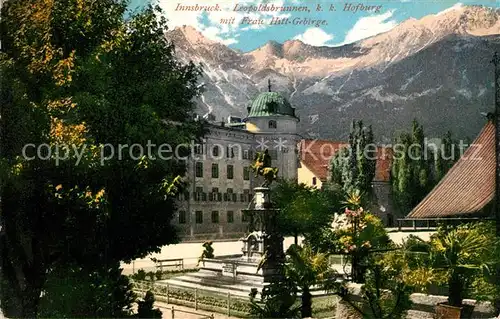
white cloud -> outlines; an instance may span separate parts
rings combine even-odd
[[[195,0],[185,0],[181,2],[170,0],[156,0],[165,13],[168,21],[167,23],[170,29],[180,26],[186,25],[194,27],[209,39],[223,43],[227,45],[239,42],[238,41],[239,32],[251,29],[262,29],[270,26],[268,25],[241,25],[240,22],[245,15],[251,19],[269,19],[273,17],[277,17],[284,18],[290,16],[290,14],[283,14],[277,11],[273,12],[243,12],[233,11],[236,3],[235,1],[229,1],[225,2],[216,0],[207,0],[203,1]],[[179,3],[183,6],[194,6],[219,5],[221,11],[175,11]],[[257,6],[262,3],[274,4],[275,6],[279,6],[283,5],[284,1],[255,0],[241,0],[237,2],[240,6],[252,5]],[[221,24],[221,19],[227,19],[232,17],[236,18],[234,24]]]
[[[397,21],[393,19],[389,20],[393,15],[394,11],[392,10],[380,15],[376,15],[360,18],[355,24],[347,33],[344,42],[341,44],[347,44],[355,42],[381,33],[386,32],[398,25]]]
[[[315,46],[320,46],[327,45],[327,42],[331,41],[334,37],[331,33],[330,35],[320,28],[309,28],[302,34],[298,35],[293,39],[299,40],[307,44]]]

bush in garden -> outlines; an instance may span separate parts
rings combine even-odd
[[[158,308],[154,309],[153,307],[154,305],[155,299],[154,295],[152,291],[148,290],[143,301],[138,301],[138,309],[137,318],[162,318],[162,314],[160,310]]]
[[[346,254],[352,266],[351,269],[351,277],[354,282],[363,283],[363,277],[367,267],[367,259],[371,252],[376,250],[385,249],[392,246],[391,242],[381,220],[367,211],[362,207],[362,197],[358,191],[354,191],[348,195],[344,203],[344,211],[335,215],[333,220],[331,226],[323,229],[320,235],[310,239],[309,244],[314,248],[322,252],[333,254]]]
[[[142,281],[146,280],[146,273],[143,269],[139,269],[137,273],[133,275],[134,277],[132,278],[136,280],[140,280]]]
[[[365,318],[388,319],[395,319],[404,318],[407,312],[411,307],[412,303],[410,299],[410,295],[412,291],[411,287],[406,284],[403,279],[403,274],[404,264],[400,264],[395,267],[392,265],[388,266],[381,258],[376,257],[371,259],[369,270],[365,273],[365,283],[361,288],[361,297],[365,300],[361,305],[357,304],[350,299],[346,288],[341,289],[340,295],[343,300]]]

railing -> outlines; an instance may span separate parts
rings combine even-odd
[[[249,316],[250,310],[250,296],[246,294],[242,295],[209,290],[201,288],[189,288],[163,282],[139,281],[131,281],[133,285],[133,290],[138,293],[145,294],[148,290],[152,291],[157,301],[172,305],[171,304],[192,308],[196,311],[202,310],[210,312],[214,312],[230,316],[245,318]],[[331,312],[336,302],[336,297],[331,293],[324,294],[312,288],[313,298],[313,310],[318,315],[314,318],[320,318],[331,317]],[[259,303],[259,295],[255,300]],[[297,296],[298,301],[301,296]],[[174,308],[175,311],[181,311]],[[181,318],[181,315],[176,318]]]
[[[494,218],[488,217],[459,217],[455,218],[427,218],[423,219],[415,218],[411,218],[397,219],[398,225],[398,230],[401,231],[404,226],[402,225],[412,225],[410,226],[405,226],[411,228],[414,230],[420,229],[421,230],[426,229],[430,230],[434,230],[438,225],[444,223],[453,225],[458,224],[470,222],[479,221],[494,220]]]
[[[214,314],[208,315],[195,312],[178,309],[174,308],[174,306],[170,307],[165,307],[160,305],[158,306],[159,308],[170,309],[171,311],[171,319],[175,319],[176,317],[176,313],[187,314],[195,315],[196,316],[200,316],[200,318],[198,319],[214,319]],[[179,318],[183,318],[184,316],[180,315]]]
[[[176,259],[165,259],[159,260],[155,258],[151,258],[151,262],[152,260],[155,264],[155,267],[160,270],[163,271],[163,267],[179,267],[181,271],[182,270],[184,269],[184,259],[180,258]]]
[[[154,293],[156,300],[170,304],[174,304],[194,308],[196,312],[199,310],[212,311],[225,314],[230,317],[233,314],[242,317],[246,316],[250,309],[249,295],[242,296],[234,295],[230,293],[223,293],[216,291],[212,291],[196,288],[183,287],[167,283],[157,283],[149,281],[132,281],[133,286],[135,291],[143,293],[150,290]]]

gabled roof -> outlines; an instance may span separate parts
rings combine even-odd
[[[322,181],[328,180],[329,170],[330,159],[341,149],[350,145],[345,142],[322,140],[302,140],[300,144],[300,157],[301,163],[307,167],[312,173]],[[387,147],[377,147],[377,158],[374,182],[388,182],[390,179],[390,173],[392,157],[392,150]]]
[[[462,156],[428,195],[410,212],[407,218],[436,218],[470,214],[476,213],[485,207],[488,203],[492,201],[495,195],[495,127],[493,123],[488,122],[476,139],[469,147]]]

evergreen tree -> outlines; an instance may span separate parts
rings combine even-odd
[[[393,161],[391,171],[392,194],[394,202],[404,216],[412,210],[432,189],[453,165],[453,164],[459,157],[459,150],[452,138],[450,131],[445,135],[439,147],[432,147],[426,140],[423,127],[415,119],[412,124],[412,128],[410,133],[404,132],[397,136],[395,140]]]
[[[346,192],[350,192],[358,190],[364,193],[371,193],[371,186],[375,173],[377,150],[374,144],[374,137],[372,127],[364,127],[362,121],[353,121],[349,137],[349,146],[342,149],[332,158],[330,165],[331,176],[330,181],[338,185]]]

